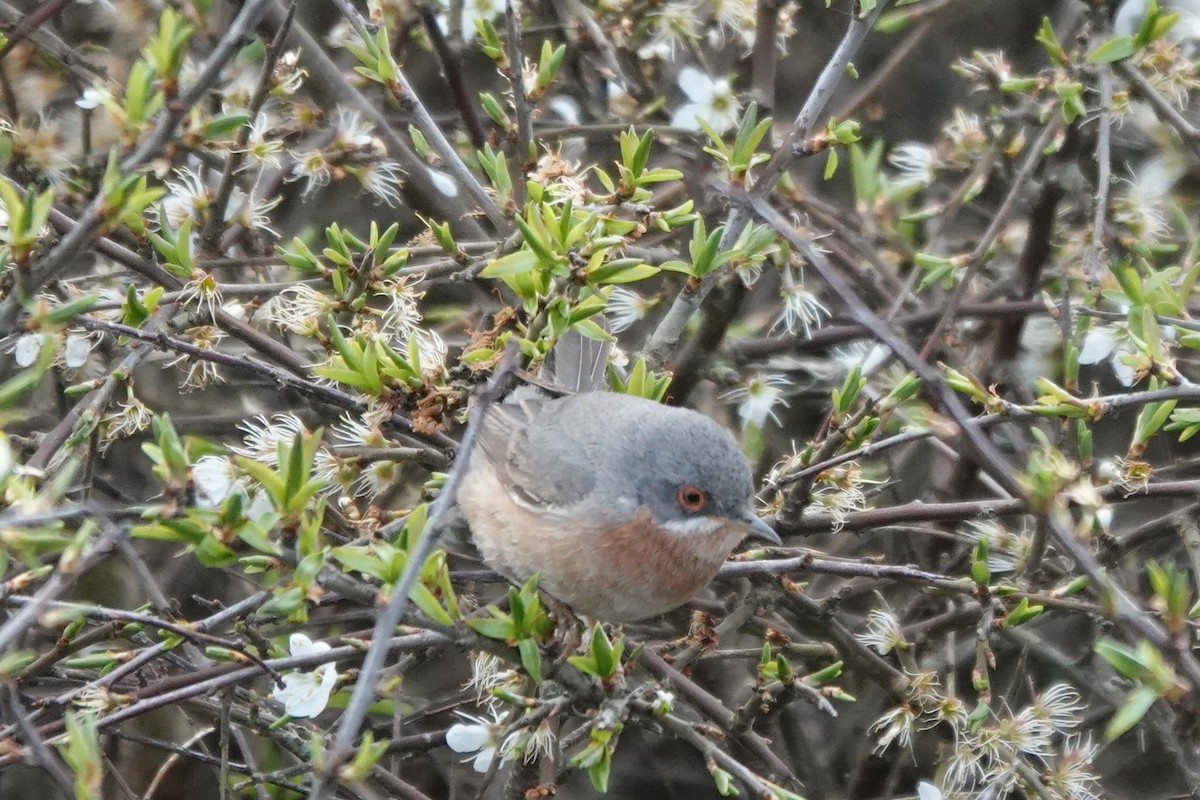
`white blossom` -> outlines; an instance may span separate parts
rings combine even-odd
[[[912,736],[917,726],[917,717],[911,706],[906,704],[889,710],[875,720],[871,727],[872,732],[877,733],[877,743],[876,752],[882,752],[895,743],[905,748],[911,746]]]
[[[1096,364],[1108,360],[1119,382],[1126,387],[1132,386],[1142,377],[1136,367],[1126,362],[1134,359],[1128,357],[1140,355],[1140,348],[1129,332],[1127,323],[1094,325],[1088,329],[1078,356],[1079,363],[1083,365]],[[1164,339],[1173,340],[1175,331],[1168,327],[1162,327],[1161,332]]]
[[[172,230],[178,230],[182,223],[189,218],[196,222],[203,220],[207,213],[212,199],[210,191],[199,174],[193,170],[185,168],[174,170],[178,180],[165,180],[167,193],[161,202],[157,221],[160,227],[168,227]]]
[[[936,154],[932,147],[918,142],[911,142],[898,145],[889,155],[888,160],[898,171],[901,183],[915,183],[926,186],[932,183],[936,177],[936,170],[938,163]]]
[[[733,91],[729,80],[725,78],[714,79],[690,65],[682,70],[677,82],[689,101],[673,113],[671,121],[673,127],[694,130],[702,130],[698,120],[702,120],[718,133],[723,133],[735,127],[738,123],[741,106]]]
[[[301,194],[302,199],[307,199],[313,191],[330,183],[331,177],[330,165],[324,154],[319,150],[310,150],[294,154],[295,161],[292,179],[301,179],[305,181],[305,186]]]
[[[756,3],[752,0],[709,0],[715,25],[709,30],[708,39],[712,46],[718,48],[725,46],[727,39],[731,37],[741,46],[742,51],[747,53],[751,51],[755,43],[757,26],[756,13]]]
[[[520,676],[516,671],[506,667],[503,661],[496,656],[486,652],[477,653],[472,662],[472,676],[464,688],[475,691],[477,705],[486,705],[494,712],[497,698],[492,694],[493,690],[520,681]]]
[[[13,354],[17,365],[21,367],[28,367],[35,363],[41,351],[46,335],[39,332],[28,332],[21,336],[9,351]]]
[[[448,352],[447,347],[442,337],[434,331],[417,328],[410,333],[410,341],[415,337],[420,365],[421,374],[426,377],[430,377],[444,370]]]
[[[260,199],[252,191],[248,193],[235,186],[225,210],[225,222],[238,225],[248,230],[268,233],[275,238],[280,238],[279,234],[270,224],[272,220],[270,213],[282,200],[282,195],[267,199]]]
[[[449,728],[446,734],[446,743],[454,751],[461,754],[475,753],[466,760],[471,761],[474,771],[482,774],[488,772],[499,748],[499,737],[505,727],[507,712],[493,715],[490,720],[461,712],[454,712],[467,722],[456,723]],[[500,753],[501,763],[509,760],[509,755]]]
[[[274,124],[271,118],[266,112],[259,114],[249,126],[249,133],[245,147],[241,152],[247,156],[247,162],[239,169],[244,170],[256,166],[267,167],[277,170],[281,168],[280,154],[285,150],[282,138],[277,135],[272,135]]]
[[[11,445],[7,436],[0,432],[0,484],[12,474],[16,465],[16,459]]]
[[[933,784],[927,781],[920,781],[917,786],[917,794],[918,800],[943,800],[943,795],[940,789]]]
[[[261,414],[252,419],[239,423],[238,428],[246,434],[241,447],[229,446],[230,451],[273,467],[278,466],[278,446],[281,442],[287,447],[292,446],[296,437],[308,431],[299,418],[293,414],[279,413],[269,419]]]
[[[739,403],[737,412],[744,428],[751,426],[762,428],[768,418],[777,423],[779,422],[775,409],[776,405],[789,406],[784,397],[784,388],[791,384],[785,376],[774,374],[752,376],[744,385],[730,390],[721,395],[722,400]]]
[[[104,431],[101,447],[102,452],[116,441],[142,431],[150,425],[153,414],[149,408],[136,397],[131,386],[127,385],[126,390],[126,400],[119,403],[116,408],[103,419]]]
[[[505,737],[499,749],[501,756],[506,759],[520,756],[525,763],[533,763],[542,758],[551,758],[554,753],[555,736],[549,720],[544,720],[532,729],[522,729],[512,732]]]
[[[314,335],[318,332],[320,322],[335,304],[332,299],[305,283],[297,283],[284,289],[270,302],[265,314],[266,319],[279,328],[303,335]]]
[[[426,167],[428,179],[433,186],[444,196],[452,198],[458,196],[459,190],[457,182],[445,172],[431,167]]]
[[[638,49],[638,56],[642,61],[656,58],[674,62],[677,48],[696,42],[698,38],[702,16],[695,0],[678,0],[674,2],[668,2],[650,14],[650,36],[646,43]]]
[[[638,322],[644,319],[650,309],[657,305],[657,300],[644,298],[636,292],[626,288],[618,286],[613,288],[609,296],[605,309],[605,313],[609,322],[609,327],[612,333],[619,333],[626,330]]]
[[[221,288],[214,275],[202,270],[196,270],[189,281],[180,289],[180,301],[184,306],[194,307],[201,312],[205,312],[209,318],[215,317],[217,308],[222,304]]]
[[[477,34],[475,20],[491,21],[505,13],[505,0],[464,0],[459,21],[462,36],[465,41],[473,41]],[[438,16],[440,26],[444,30],[448,29],[448,20],[444,13]],[[443,7],[448,8],[449,4],[448,0],[442,0]]]
[[[1091,768],[1099,748],[1095,741],[1080,734],[1072,734],[1066,738],[1052,766],[1046,773],[1046,785],[1065,800],[1100,800],[1104,795],[1100,792],[1099,777]]]
[[[296,718],[313,718],[320,714],[327,705],[338,676],[335,662],[329,662],[320,665],[310,672],[297,671],[282,677],[283,686],[273,689],[272,698],[283,704],[287,715]],[[308,636],[300,633],[292,633],[289,639],[289,652],[292,657],[301,657],[331,651],[329,643],[312,641]]]
[[[403,172],[398,162],[387,159],[381,159],[359,167],[347,168],[359,181],[364,191],[389,207],[394,207],[401,202],[400,192]]]
[[[228,457],[216,455],[206,455],[199,458],[191,467],[191,472],[196,494],[196,503],[198,507],[212,509],[220,507],[228,497],[238,491],[244,491],[245,481],[236,465]]]
[[[196,357],[187,353],[182,353],[167,362],[168,366],[187,365],[187,372],[181,387],[185,391],[204,387],[213,382],[219,382],[223,379],[215,362],[204,358]],[[203,351],[215,350],[216,345],[228,335],[214,325],[201,325],[187,329],[186,333],[191,337],[193,346]]]
[[[773,324],[772,329],[781,328],[789,335],[795,334],[797,327],[802,328],[806,337],[811,337],[811,330],[820,328],[822,317],[829,317],[829,311],[820,301],[816,294],[810,291],[804,283],[803,274],[798,281],[793,274],[791,267],[784,267],[781,277],[781,295],[783,302],[783,308]]]
[[[1200,0],[1164,0],[1157,5],[1162,11],[1177,14],[1178,19],[1165,34],[1170,40],[1181,43],[1200,39]],[[1112,25],[1114,33],[1119,36],[1133,36],[1141,25],[1149,7],[1149,0],[1124,0],[1117,9]]]
[[[652,712],[659,715],[664,715],[672,711],[675,697],[673,693],[661,689],[657,689],[651,701]]]
[[[75,101],[75,105],[82,109],[89,110],[95,109],[105,104],[106,100],[111,98],[111,94],[106,91],[103,87],[93,86],[85,89],[80,97]]]

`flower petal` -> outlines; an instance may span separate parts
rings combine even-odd
[[[29,332],[19,338],[13,351],[17,365],[21,367],[27,367],[33,364],[37,359],[44,341],[43,334],[36,332]]]
[[[917,793],[919,800],[942,800],[943,796],[942,792],[934,785],[926,781],[921,781],[917,787]]]
[[[483,774],[488,772],[495,755],[495,747],[491,746],[483,749],[476,755],[472,762],[473,769],[478,773]]]
[[[1123,386],[1128,387],[1133,386],[1136,380],[1136,371],[1134,367],[1127,364],[1120,357],[1122,353],[1128,351],[1118,351],[1115,357],[1111,359],[1110,363],[1118,380]]]
[[[456,752],[461,753],[474,752],[483,748],[489,740],[489,732],[481,725],[470,725],[462,723],[456,723],[449,728],[445,737],[447,745]]]
[[[68,368],[75,369],[82,366],[87,360],[91,347],[91,341],[87,336],[72,334],[67,337],[64,354],[65,363]]]
[[[327,652],[332,649],[330,644],[323,642],[315,642],[305,635],[301,633],[293,633],[289,638],[289,652],[294,657]]]
[[[1095,364],[1107,358],[1112,352],[1116,343],[1116,331],[1112,326],[1102,325],[1088,330],[1079,354],[1079,364]]]
[[[427,167],[428,176],[431,184],[442,194],[448,197],[456,197],[458,194],[458,186],[454,179],[445,173],[435,169]]]
[[[704,113],[707,107],[697,102],[693,102],[684,105],[677,109],[673,114],[671,120],[671,126],[677,128],[696,131],[701,130],[698,120]]]
[[[681,71],[677,80],[679,87],[692,102],[700,104],[708,104],[716,92],[716,83],[708,75],[696,68],[689,66]]]
[[[283,676],[284,687],[277,687],[272,693],[273,698],[282,703],[288,715],[295,718],[311,718],[317,716],[325,709],[337,679],[337,672],[333,664],[324,664],[311,673],[299,672]]]

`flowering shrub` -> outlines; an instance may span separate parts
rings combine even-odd
[[[290,797],[611,796],[1066,798],[1182,796],[1200,784],[1199,532],[1192,438],[1200,428],[1192,297],[1198,272],[1195,2],[982,5],[966,0],[676,0],[344,2],[102,0],[0,9],[0,560],[1,795],[27,796],[46,780],[73,797]],[[606,372],[611,390],[698,408],[736,431],[759,479],[760,510],[786,545],[736,554],[688,607],[635,626],[579,619],[531,583],[510,587],[474,555],[451,506],[478,413],[512,381],[534,382],[557,341],[568,334],[615,342]]]

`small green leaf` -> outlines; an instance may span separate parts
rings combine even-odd
[[[1160,695],[1148,686],[1138,686],[1130,692],[1122,706],[1115,712],[1105,729],[1105,737],[1110,741],[1117,738],[1137,725]]]
[[[1128,58],[1136,52],[1137,47],[1132,37],[1126,36],[1117,36],[1104,42],[1089,53],[1086,58],[1089,63],[1108,64]]]

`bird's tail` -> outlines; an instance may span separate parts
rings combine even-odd
[[[579,393],[599,390],[605,386],[605,373],[610,353],[613,345],[611,340],[599,340],[587,337],[571,328],[563,334],[556,343],[544,368],[543,375],[547,382],[573,393]]]

